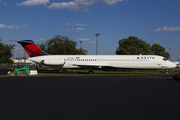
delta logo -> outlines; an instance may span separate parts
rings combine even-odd
[[[155,59],[155,57],[137,57],[137,59]]]

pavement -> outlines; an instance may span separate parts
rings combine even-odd
[[[166,75],[162,75],[146,76],[140,75],[142,76],[65,76],[47,77],[49,76],[41,77],[0,77],[0,120],[70,120],[74,119],[93,120],[152,120],[180,120],[180,80],[178,81],[173,80],[172,76]]]

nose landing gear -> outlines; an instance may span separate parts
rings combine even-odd
[[[168,69],[165,69],[165,74],[168,75]]]

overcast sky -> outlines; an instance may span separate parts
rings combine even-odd
[[[98,51],[103,55],[115,55],[115,52],[118,46],[118,41],[129,36],[135,36],[151,44],[156,43],[166,48],[167,53],[171,47],[171,53],[172,59],[177,60],[177,58],[180,58],[180,21],[180,0],[0,0],[0,38],[2,38],[3,42],[7,44],[14,44],[18,47],[15,51],[15,55],[22,51],[22,47],[16,43],[10,42],[6,40],[19,40],[30,39],[34,41],[35,43],[40,44],[54,37],[54,35],[67,36],[72,40],[77,42],[77,48],[81,47],[79,41],[82,41],[82,47],[87,50],[89,55],[94,55],[96,51],[96,38],[95,34],[100,32],[100,36],[98,38]]]

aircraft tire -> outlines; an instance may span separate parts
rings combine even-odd
[[[89,72],[89,74],[93,74],[93,69],[90,69]]]

